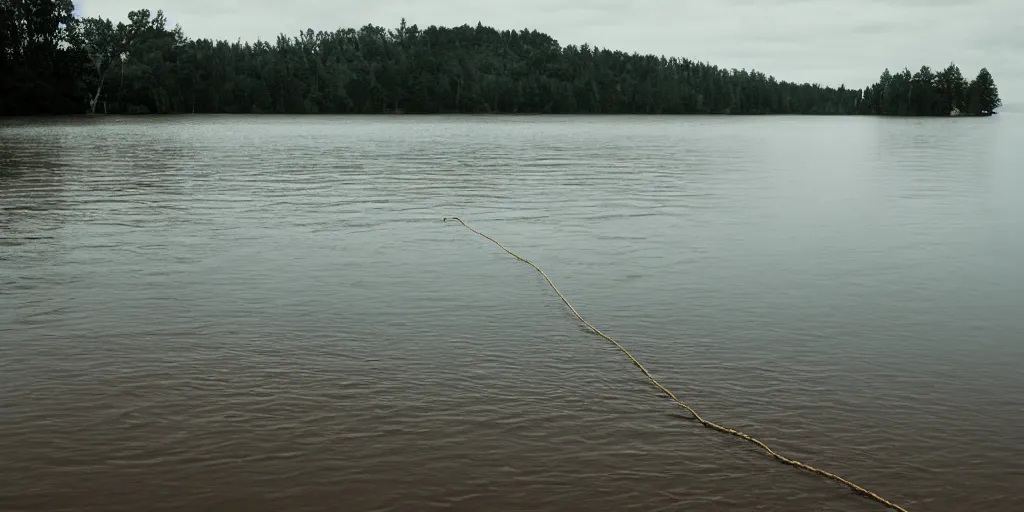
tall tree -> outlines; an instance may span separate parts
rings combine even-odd
[[[0,0],[0,115],[10,114],[59,113],[73,112],[80,109],[83,99],[80,83],[82,56],[79,48],[72,44],[77,27],[77,21],[73,15],[73,3],[69,0]]]
[[[998,93],[998,89],[990,73],[986,68],[982,68],[977,76],[972,82],[969,88],[973,100],[972,113],[991,112],[1002,105],[1002,103]]]
[[[920,116],[934,115],[937,108],[938,101],[935,92],[935,75],[929,66],[926,65],[921,67],[919,71],[914,74],[911,81],[910,114]]]
[[[966,110],[965,99],[967,84],[962,75],[960,70],[955,64],[951,63],[948,67],[938,73],[936,77],[936,85],[938,90],[938,94],[941,99],[943,109],[948,112],[957,111],[961,112]]]
[[[90,98],[90,111],[95,113],[97,104],[103,89],[107,74],[115,58],[120,60],[119,43],[111,20],[97,17],[95,18],[85,18],[81,20],[81,44],[88,56],[96,75],[95,93]]]

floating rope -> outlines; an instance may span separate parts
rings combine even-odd
[[[901,512],[908,512],[904,508],[863,487],[835,474],[784,456],[778,453],[761,441],[749,435],[734,429],[726,427],[706,419],[690,406],[682,401],[671,391],[659,382],[655,378],[626,348],[617,341],[604,333],[585,319],[556,287],[554,283],[540,267],[509,249],[493,238],[472,228],[458,217],[443,218],[443,222],[456,221],[469,230],[492,242],[506,252],[520,261],[529,265],[542,275],[550,286],[580,322],[587,326],[592,332],[612,343],[634,363],[648,379],[652,383],[679,406],[687,410],[695,420],[705,427],[742,438],[758,446],[771,456],[780,462],[806,470],[841,483],[858,493],[876,501],[894,510]]]

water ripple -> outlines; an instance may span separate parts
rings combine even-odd
[[[1024,409],[1021,238],[1008,235],[1024,231],[1021,120],[1004,116],[951,123],[850,118],[360,117],[198,117],[4,121],[0,129],[0,481],[2,510],[628,510],[869,511],[878,506],[818,477],[777,464],[742,442],[704,430],[659,395],[615,349],[579,326],[534,271],[439,219],[457,214],[542,265],[586,316],[624,342],[662,381],[713,420],[747,431],[792,456],[838,473],[913,510],[1020,511]]]

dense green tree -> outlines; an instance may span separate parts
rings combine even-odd
[[[80,47],[73,43],[77,30],[77,21],[73,16],[72,0],[0,0],[0,115],[80,112],[84,96],[81,84],[83,57]]]
[[[910,114],[919,116],[926,115],[931,115],[939,110],[939,105],[935,87],[935,76],[930,67],[925,65],[921,67],[919,71],[914,74],[911,80],[910,98],[908,98]]]
[[[73,19],[70,0],[0,0],[1,113],[18,114],[97,111],[116,113],[375,113],[387,112],[464,113],[811,114],[946,115],[954,108],[977,113],[990,111],[999,104],[994,82],[986,70],[968,86],[954,65],[936,74],[926,67],[917,72],[882,73],[879,82],[863,90],[782,81],[755,70],[727,69],[686,59],[633,54],[581,45],[562,46],[550,36],[532,30],[500,31],[480,24],[422,29],[403,20],[394,30],[371,25],[329,32],[306,30],[293,37],[281,35],[274,40],[248,43],[186,38],[180,27],[169,28],[164,14],[143,9],[129,12],[127,24],[100,18]]]
[[[972,81],[968,87],[968,111],[973,114],[992,112],[1002,104],[998,94],[998,90],[990,73],[986,68],[982,68],[976,78]]]
[[[936,81],[937,93],[941,100],[941,104],[940,111],[957,111],[961,112],[966,110],[965,99],[965,95],[968,84],[964,79],[959,69],[956,65],[951,63],[947,68],[939,72],[936,77]]]
[[[865,89],[859,111],[864,114],[887,115],[945,116],[967,114],[989,114],[1001,105],[995,83],[987,69],[982,69],[977,78],[968,85],[956,64],[952,64],[936,74],[926,65],[912,75],[906,69],[896,74],[891,74],[888,69],[881,75],[879,81]]]

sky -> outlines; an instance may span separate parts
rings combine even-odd
[[[608,49],[688,58],[730,68],[755,69],[784,80],[861,88],[876,82],[883,69],[916,71],[923,64],[940,69],[954,61],[969,80],[983,67],[990,69],[1006,105],[1024,105],[1024,66],[1019,56],[1024,52],[1024,0],[507,0],[76,0],[79,16],[100,16],[122,21],[132,9],[163,10],[171,25],[180,24],[188,37],[250,41],[275,40],[278,34],[296,35],[304,29],[327,30],[371,24],[397,28],[402,17],[421,28],[481,23],[500,29],[533,29],[549,34],[563,45],[584,43]]]

